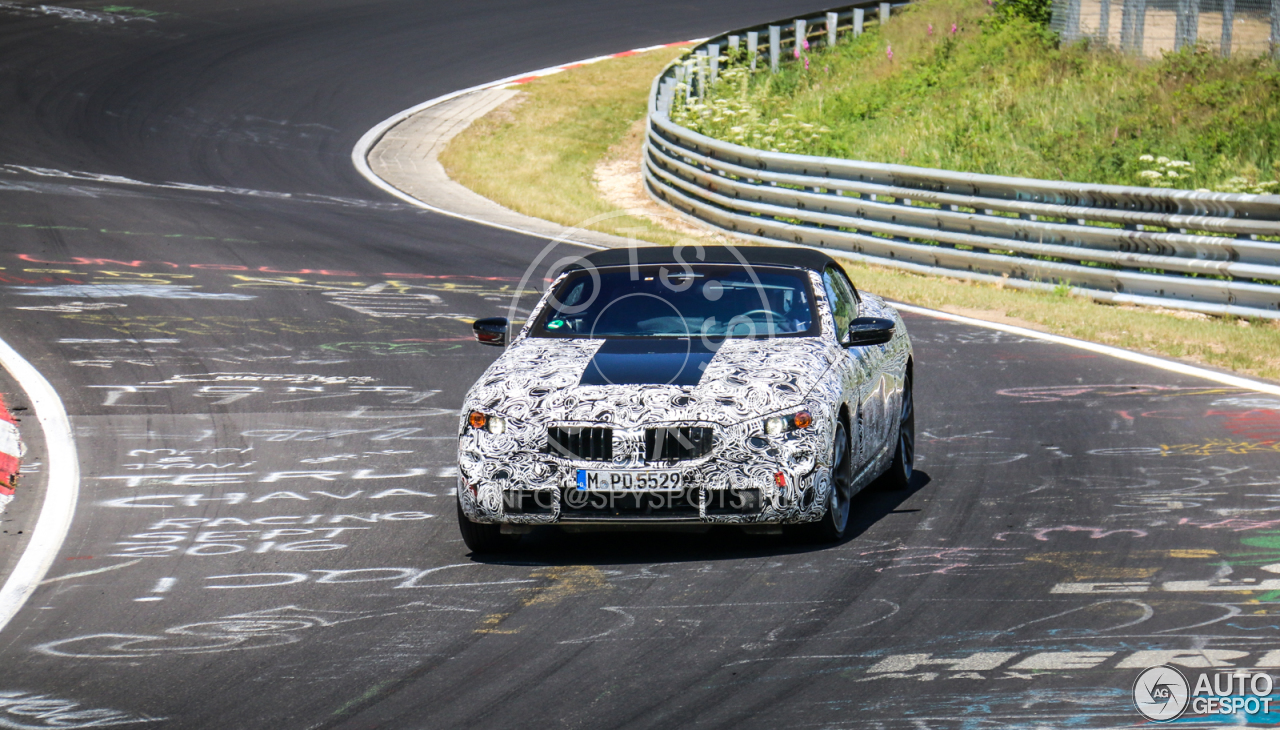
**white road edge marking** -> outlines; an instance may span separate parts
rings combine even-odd
[[[0,339],[0,363],[14,378],[30,400],[37,419],[43,431],[47,450],[48,474],[45,498],[28,546],[0,591],[0,632],[22,607],[50,569],[70,528],[77,504],[80,478],[78,456],[70,421],[60,397],[49,382],[35,368],[7,343]]]
[[[38,585],[44,585],[66,580],[74,579],[102,573],[128,567],[142,562],[142,559],[137,559],[123,563],[116,564],[101,568],[63,575],[53,578],[44,580]]]
[[[1280,396],[1280,385],[1219,372],[1171,360],[1130,351],[1120,348],[1057,335],[1049,334],[1026,328],[987,321],[911,305],[893,302],[892,306],[902,311],[1010,333],[1089,351],[1176,373],[1205,379],[1222,384]]]
[[[441,214],[482,225],[547,240],[555,240],[600,250],[605,247],[579,241],[567,240],[442,209],[419,200],[392,186],[374,173],[367,162],[368,153],[387,131],[411,115],[467,94],[509,84],[521,79],[557,73],[570,66],[577,66],[604,60],[613,56],[602,56],[582,61],[542,69],[459,90],[427,101],[399,112],[367,131],[352,149],[352,162],[359,173],[376,187],[409,204]],[[917,314],[1010,333],[1082,349],[1176,373],[1202,378],[1223,384],[1280,396],[1280,385],[1273,384],[1218,372],[1178,362],[1087,341],[1044,333],[1034,330],[982,320],[906,304],[892,303],[896,308]],[[634,50],[640,52],[664,47],[660,45]],[[834,257],[839,257],[839,251],[828,251]],[[706,39],[694,39],[688,43],[697,43]]]
[[[493,228],[522,234],[546,240],[556,241],[601,250],[607,248],[595,244],[563,238],[490,221],[436,207],[415,198],[392,186],[374,173],[368,163],[367,157],[372,148],[388,130],[413,114],[468,94],[510,84],[531,77],[550,75],[562,71],[567,67],[585,65],[608,59],[614,56],[600,56],[519,74],[445,94],[399,112],[370,129],[358,140],[351,153],[352,162],[357,171],[369,182],[391,195],[414,206],[440,214]],[[633,49],[633,53],[656,50],[672,43],[655,46]],[[693,39],[687,43],[696,43],[706,39]]]

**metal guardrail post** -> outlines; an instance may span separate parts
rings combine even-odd
[[[1202,0],[1188,0],[1189,4],[1189,12],[1187,20],[1187,45],[1194,46],[1198,43],[1198,32]]]
[[[751,31],[747,33],[747,52],[749,59],[750,68],[753,72],[756,68],[759,40],[759,34],[755,31]]]
[[[1235,0],[1223,0],[1223,9],[1221,33],[1220,46],[1220,52],[1223,58],[1229,58],[1231,54],[1233,39],[1233,29],[1235,10]]]
[[[865,20],[865,8],[855,8],[853,11],[853,34],[855,38],[861,35],[863,32]]]
[[[1135,36],[1136,50],[1139,55],[1145,55],[1145,22],[1147,11],[1148,0],[1134,0],[1138,5],[1138,12],[1136,16]]]
[[[1270,44],[1271,56],[1280,60],[1280,0],[1271,0],[1271,6],[1270,19],[1271,23]]]
[[[807,25],[805,19],[794,19],[794,47],[795,56],[799,58],[805,41],[807,36]]]
[[[836,46],[837,38],[838,20],[839,16],[837,12],[826,12],[826,19],[827,43],[828,48]]]
[[[1186,47],[1195,45],[1198,37],[1199,7],[1199,0],[1178,0],[1177,6],[1175,38],[1175,51]]]
[[[1081,0],[1067,0],[1066,13],[1064,27],[1061,33],[1063,41],[1070,43],[1080,39],[1080,22]]]
[[[740,50],[740,36],[736,35],[730,35],[728,38],[728,51],[730,54],[734,54]]]
[[[770,57],[770,68],[773,73],[777,73],[779,69],[780,58],[781,54],[781,26],[773,25],[768,26],[770,47],[769,53]]]
[[[707,96],[707,50],[701,49],[694,54],[694,63],[698,64],[698,99],[705,99]]]
[[[720,58],[720,46],[717,44],[708,44],[708,57],[710,81],[713,85],[718,79],[718,69]]]
[[[887,24],[890,16],[891,4],[888,2],[881,2],[879,5],[879,16],[880,24],[883,25]]]
[[[1120,35],[1120,47],[1122,51],[1128,52],[1132,51],[1135,14],[1135,7],[1137,0],[1125,0],[1122,5],[1122,13]]]
[[[1121,36],[1121,46],[1124,51],[1142,55],[1144,44],[1144,31],[1147,0],[1126,0],[1123,10]]]

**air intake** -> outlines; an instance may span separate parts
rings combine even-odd
[[[710,452],[713,444],[713,428],[698,426],[681,426],[645,429],[645,461],[677,461],[697,458]]]
[[[607,427],[548,427],[547,452],[574,459],[596,461],[611,461],[613,456],[612,429]]]

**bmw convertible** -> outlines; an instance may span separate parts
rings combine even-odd
[[[583,257],[558,275],[516,333],[504,317],[485,318],[473,323],[477,341],[506,348],[466,394],[458,427],[457,517],[465,544],[476,554],[510,548],[520,535],[542,524],[570,527],[736,525],[751,533],[789,533],[805,541],[834,542],[845,536],[854,495],[868,485],[903,488],[911,478],[914,444],[911,344],[900,314],[879,297],[857,290],[838,263],[818,250],[775,247],[666,247],[605,250]]]

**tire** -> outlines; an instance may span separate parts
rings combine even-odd
[[[826,511],[821,519],[814,523],[794,526],[790,531],[799,542],[812,543],[832,543],[842,539],[846,531],[850,516],[850,508],[852,497],[852,463],[850,439],[844,421],[837,421],[832,456],[832,490]]]
[[[881,489],[891,491],[906,489],[910,482],[913,471],[915,434],[914,423],[914,407],[912,375],[909,369],[904,377],[902,404],[898,428],[896,449],[891,463],[888,468],[876,481],[876,486]]]
[[[460,504],[456,504],[458,524],[464,543],[471,552],[477,554],[500,552],[514,548],[519,536],[502,534],[500,525],[476,523],[467,518]]]

